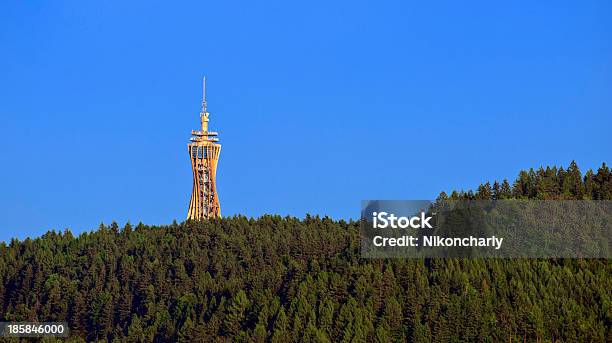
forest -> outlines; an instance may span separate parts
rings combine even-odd
[[[609,259],[504,259],[484,258],[462,259],[365,259],[360,257],[359,222],[308,215],[302,219],[272,215],[256,218],[236,216],[200,222],[190,221],[162,226],[102,224],[98,229],[75,236],[68,230],[61,232],[51,231],[38,238],[0,243],[0,321],[66,321],[72,331],[67,342],[101,341],[106,342],[522,342],[612,342],[612,270]],[[612,200],[612,173],[605,163],[597,170],[583,173],[573,161],[567,168],[550,167],[521,171],[512,183],[507,180],[483,183],[473,191],[441,192],[440,199],[579,199]]]

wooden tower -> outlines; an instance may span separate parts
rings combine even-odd
[[[203,82],[203,89],[202,108],[200,113],[201,123],[201,131],[192,130],[192,136],[188,145],[188,149],[193,173],[193,188],[187,218],[193,220],[199,220],[220,217],[220,207],[216,185],[216,171],[221,148],[219,141],[217,132],[208,131],[209,113],[207,112],[206,99],[206,80],[204,77]]]

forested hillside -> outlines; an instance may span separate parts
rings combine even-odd
[[[609,260],[564,259],[558,260],[500,259],[361,259],[359,252],[359,223],[308,216],[302,220],[290,217],[266,216],[256,219],[237,216],[213,221],[176,223],[168,226],[127,225],[120,229],[115,223],[75,237],[68,231],[61,233],[50,232],[39,238],[0,244],[0,321],[67,321],[72,330],[71,341],[166,342],[170,341],[269,342],[473,342],[525,341],[612,342],[612,270]],[[453,192],[440,197],[461,198],[612,199],[612,173],[605,164],[595,172],[589,171],[583,176],[573,162],[567,169],[550,168],[520,172],[517,180],[481,184],[475,192]]]

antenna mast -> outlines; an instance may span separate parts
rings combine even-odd
[[[206,95],[206,78],[204,75],[203,80],[203,86],[202,103],[202,107],[200,115],[201,117],[201,124],[202,132],[207,132],[208,130],[209,113],[207,112]]]
[[[206,78],[204,75],[203,80],[203,87],[202,104],[202,113],[204,113],[205,114],[207,109],[206,98]]]

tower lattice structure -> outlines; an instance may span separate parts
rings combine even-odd
[[[203,82],[203,89],[202,106],[200,114],[201,122],[201,130],[192,130],[190,141],[188,148],[193,174],[193,186],[187,219],[198,220],[220,217],[220,207],[216,185],[216,171],[221,148],[219,141],[217,132],[208,131],[209,113],[207,112],[206,97],[206,80],[204,77]]]

